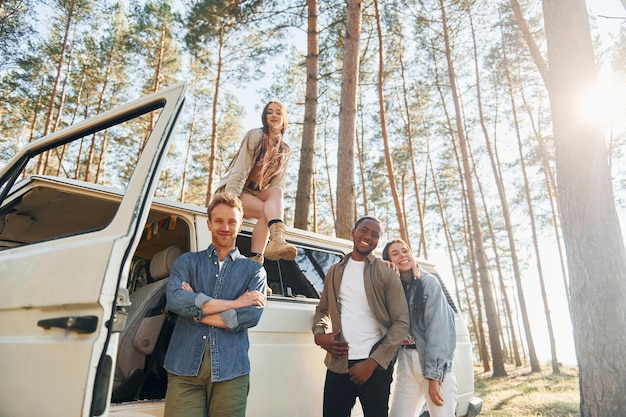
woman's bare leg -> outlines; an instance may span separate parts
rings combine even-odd
[[[269,235],[268,221],[275,219],[283,220],[283,193],[281,188],[277,187],[271,187],[264,190],[255,196],[244,192],[240,197],[243,205],[245,218],[252,218],[258,220],[253,230],[251,242],[251,252],[262,254],[264,253]]]
[[[284,213],[283,198],[283,190],[278,187],[270,187],[258,195],[264,194],[262,198],[264,201],[263,209],[265,217],[268,221],[276,219],[282,221]]]

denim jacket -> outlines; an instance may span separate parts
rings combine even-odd
[[[257,290],[264,294],[266,290],[266,272],[258,263],[242,256],[236,247],[225,258],[221,271],[219,267],[217,250],[211,244],[208,249],[200,252],[191,252],[181,255],[173,265],[166,289],[168,310],[177,314],[178,318],[165,356],[164,367],[170,373],[183,376],[194,376],[198,374],[207,343],[210,343],[211,363],[211,378],[214,383],[231,379],[250,373],[248,328],[253,327],[259,322],[263,309],[256,306],[251,306],[227,310],[219,313],[229,329],[223,329],[196,322],[191,318],[203,318],[202,305],[212,299],[236,299],[246,291]],[[182,281],[188,282],[195,291],[189,292],[182,289]]]
[[[424,309],[422,318],[418,321],[417,314],[417,300],[415,300],[415,290],[416,278],[413,278],[406,291],[406,295],[409,306],[410,320],[410,335],[414,338],[423,372],[425,378],[439,381],[443,381],[445,374],[451,370],[454,351],[456,346],[456,336],[454,312],[448,303],[440,283],[436,277],[420,269],[423,288]]]

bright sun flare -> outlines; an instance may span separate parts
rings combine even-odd
[[[597,84],[586,91],[582,96],[579,106],[582,117],[588,120],[594,121],[605,127],[610,127],[617,124],[623,123],[626,118],[626,82],[613,75],[607,75],[600,78]]]

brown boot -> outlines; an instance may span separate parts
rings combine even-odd
[[[270,240],[265,251],[264,256],[270,260],[294,260],[297,254],[297,248],[294,246],[286,242],[284,238],[285,232],[285,228],[284,223],[280,222],[272,224],[269,229],[270,235]]]

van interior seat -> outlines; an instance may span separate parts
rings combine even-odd
[[[122,401],[131,399],[139,392],[134,392],[137,388],[141,389],[141,383],[146,365],[146,358],[153,352],[166,316],[163,311],[165,304],[165,289],[173,262],[183,253],[177,246],[171,246],[155,254],[150,261],[150,276],[155,281],[139,288],[130,295],[131,305],[129,309],[126,325],[120,336],[119,342],[118,359],[116,367],[113,394],[114,400]]]

